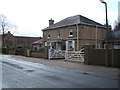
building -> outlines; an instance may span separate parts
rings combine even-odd
[[[32,43],[40,39],[43,39],[40,37],[33,37],[19,36],[15,36],[16,40],[16,47],[19,48],[27,48],[32,49]]]
[[[49,20],[49,27],[46,28],[42,30],[43,32],[43,34],[44,46],[48,46],[57,50],[81,50],[79,49],[84,48],[84,45],[89,44],[89,45],[93,45],[97,48],[102,48],[103,46],[102,41],[103,43],[103,41],[106,36],[106,31],[105,27],[101,24],[96,22],[81,15],[75,15],[77,16],[72,16],[64,19],[59,22],[58,22],[54,24],[54,20]]]
[[[112,32],[111,32],[108,37],[109,48],[120,49],[120,30]]]
[[[10,31],[7,32],[9,33],[4,34],[4,44],[6,48],[11,48],[11,49],[15,48],[13,49],[18,48],[27,48],[31,49],[32,47],[32,43],[42,38],[40,37],[33,37],[19,36],[14,36],[14,35],[10,33]],[[2,36],[2,35],[1,34],[1,36]],[[1,41],[2,43],[2,40]]]
[[[38,40],[32,43],[33,52],[34,51],[39,51],[40,49],[44,47],[43,44],[43,39],[39,39],[41,40]]]
[[[6,32],[4,35],[4,39],[2,36],[1,34],[1,38],[3,38],[4,40],[4,46],[7,48],[15,48],[16,44],[16,38],[12,35],[14,34],[9,33],[11,32],[9,30],[7,34]],[[1,39],[2,45],[3,43]]]

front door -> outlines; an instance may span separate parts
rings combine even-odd
[[[61,50],[62,45],[61,42],[56,42],[56,50]]]

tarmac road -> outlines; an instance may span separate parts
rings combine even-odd
[[[1,60],[2,64],[2,88],[118,88],[118,81],[116,80],[111,79],[102,77],[98,77],[86,74],[78,73],[59,68],[49,66],[37,63],[30,62],[28,61],[18,60],[14,58],[10,57],[6,55],[4,55]]]

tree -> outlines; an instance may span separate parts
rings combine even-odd
[[[116,22],[115,20],[115,24],[114,31],[116,31],[120,30],[120,16]]]
[[[5,43],[4,38],[5,32],[9,30],[9,31],[12,30],[12,29],[18,27],[14,24],[10,23],[5,15],[1,14],[0,15],[0,32],[2,35],[2,47],[5,47]]]
[[[108,25],[108,32],[109,34],[112,30],[112,26],[110,25]],[[106,27],[106,24],[104,24],[104,27]]]

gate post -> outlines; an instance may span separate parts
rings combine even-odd
[[[68,51],[66,49],[65,51],[65,61],[67,61],[67,55]]]
[[[50,53],[51,49],[48,49],[48,58],[50,61],[51,51]]]
[[[85,64],[89,65],[90,63],[90,55],[91,57],[90,51],[92,47],[93,49],[93,45],[85,45],[84,48],[84,64]]]

